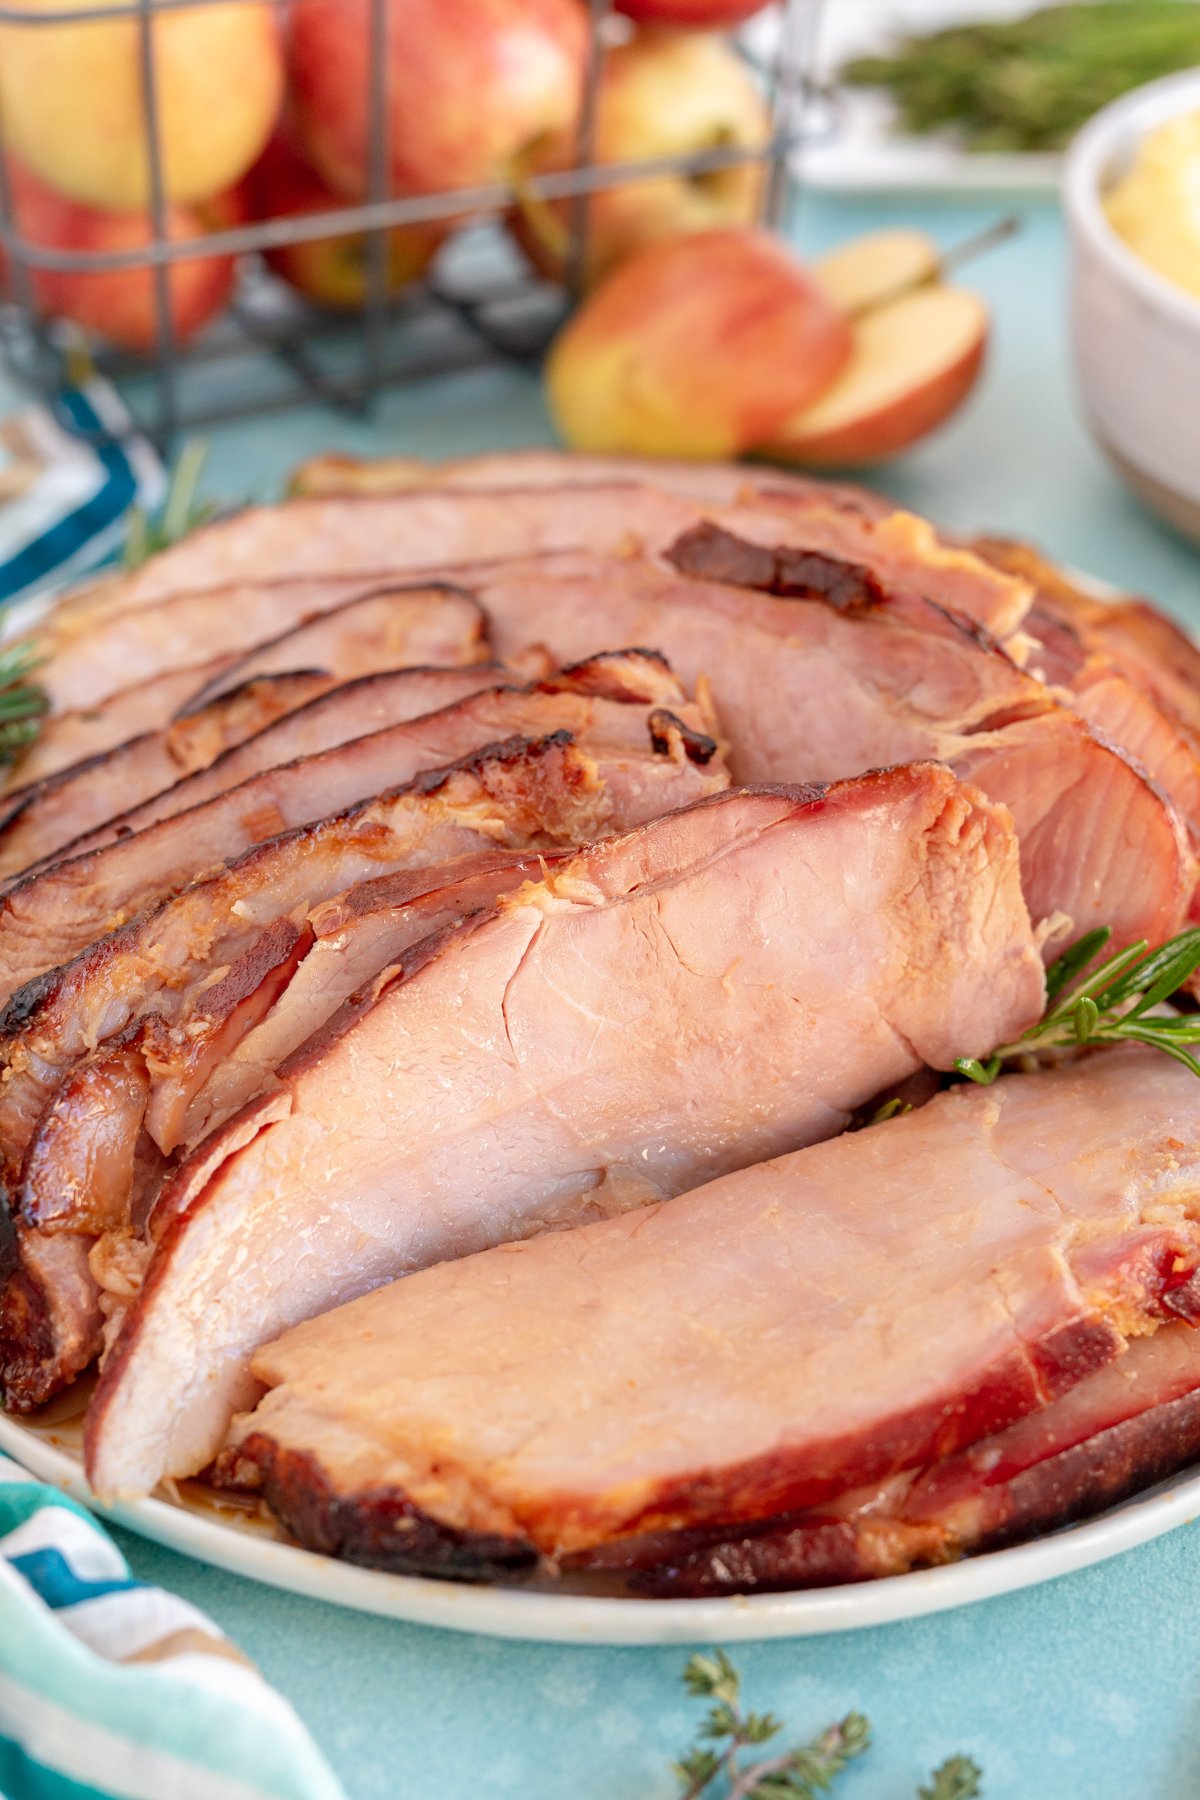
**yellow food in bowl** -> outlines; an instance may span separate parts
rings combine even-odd
[[[1146,135],[1130,168],[1105,194],[1103,204],[1112,227],[1140,260],[1180,288],[1200,298],[1200,111],[1174,118]]]

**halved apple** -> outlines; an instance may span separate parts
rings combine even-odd
[[[816,261],[812,268],[834,303],[845,312],[856,315],[899,298],[920,287],[938,282],[940,273],[940,253],[934,240],[920,230],[898,227],[873,232],[846,242]]]
[[[760,454],[809,466],[860,467],[890,458],[933,431],[959,407],[975,383],[983,362],[989,327],[988,311],[981,297],[961,289],[930,286],[868,313],[856,321],[854,348],[846,368],[816,400],[790,417]]]

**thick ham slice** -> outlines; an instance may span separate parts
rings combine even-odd
[[[1007,1545],[1087,1517],[1200,1460],[1200,1330],[1180,1322],[1133,1340],[1120,1355],[1032,1414],[939,1462],[848,1493],[822,1508],[756,1524],[737,1535],[712,1531],[653,1535],[619,1541],[575,1560],[579,1568],[627,1571],[637,1593],[697,1597],[824,1585],[896,1575]]]
[[[1009,821],[937,766],[890,770],[825,790],[742,790],[719,796],[586,851],[539,883],[431,941],[392,981],[347,1008],[277,1074],[277,1086],[202,1143],[171,1180],[151,1218],[157,1250],[108,1360],[89,1414],[89,1476],[99,1493],[145,1492],[163,1476],[200,1469],[218,1449],[232,1410],[254,1396],[248,1356],[287,1325],[413,1268],[582,1219],[625,1211],[789,1146],[838,1132],[854,1106],[926,1061],[940,1067],[1025,1025],[1041,1008],[1042,980],[1018,881]]]
[[[853,1490],[932,1463],[900,1498],[902,1524],[942,1522],[956,1498],[976,1499],[990,1464],[968,1448],[989,1437],[1011,1451],[1009,1473],[1037,1458],[994,1436],[1024,1419],[1038,1436],[1038,1415],[1159,1322],[1200,1317],[1200,1226],[1188,1215],[1200,1168],[1200,1083],[1153,1052],[1131,1047],[1038,1075],[1004,1077],[993,1089],[951,1089],[914,1114],[725,1177],[639,1217],[625,1217],[442,1265],[301,1326],[255,1355],[252,1371],[271,1391],[235,1429],[234,1474],[259,1483],[307,1544],[394,1567],[468,1565],[474,1543],[480,1570],[591,1551],[640,1533],[687,1533],[835,1505]],[[92,1438],[96,1474],[106,1471],[103,1415]]]
[[[87,1258],[100,1231],[128,1231],[133,1206],[164,1168],[160,1149],[139,1129],[159,1083],[191,1073],[193,1084],[268,1012],[313,940],[308,913],[359,882],[501,848],[554,847],[593,835],[611,820],[612,804],[592,760],[560,737],[540,744],[518,741],[262,846],[122,929],[23,999],[21,1026],[10,1007],[6,1081],[0,1097],[4,1184],[14,1206],[0,1220],[10,1239],[3,1260],[8,1281],[0,1303],[0,1374],[10,1408],[37,1406],[89,1362],[99,1348],[101,1317]]]
[[[484,745],[516,735],[535,737],[566,731],[580,736],[599,758],[621,821],[629,824],[724,784],[727,776],[711,767],[715,746],[704,732],[705,720],[672,680],[676,706],[662,719],[663,672],[660,660],[647,656],[621,662],[620,697],[544,687],[490,689],[429,715],[345,740],[356,728],[357,712],[352,702],[342,712],[334,747],[254,775],[234,787],[131,836],[59,862],[14,884],[0,899],[0,992],[5,996],[66,961],[157,899],[254,845],[408,781],[421,770],[443,766]],[[646,670],[647,699],[635,699],[629,685],[635,662]],[[684,735],[694,751],[674,754]],[[334,715],[327,711],[321,717],[330,730]]]
[[[539,634],[557,658],[583,656],[611,636],[660,646],[686,682],[709,684],[729,747],[730,770],[741,780],[837,779],[892,762],[927,757],[942,758],[1012,810],[1021,841],[1026,894],[1035,922],[1060,921],[1046,954],[1095,925],[1112,926],[1115,944],[1161,940],[1181,928],[1195,884],[1195,860],[1178,811],[1125,753],[1103,739],[969,621],[906,588],[884,584],[863,566],[821,554],[778,551],[705,526],[668,553],[687,573],[630,560],[619,575],[601,560],[580,558],[556,571],[499,572],[477,583],[499,654],[507,655]]]
[[[330,678],[316,673],[287,673],[254,678],[225,692],[219,698],[155,731],[148,732],[9,794],[0,801],[0,878],[6,879],[47,859],[85,832],[206,767],[225,752],[328,689]]]

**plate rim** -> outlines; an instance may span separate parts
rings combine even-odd
[[[359,1567],[272,1538],[238,1530],[161,1497],[101,1504],[88,1488],[79,1458],[12,1416],[0,1414],[0,1448],[34,1476],[67,1493],[101,1518],[212,1567],[306,1598],[415,1625],[519,1641],[617,1647],[643,1647],[810,1637],[885,1625],[962,1607],[1038,1585],[1112,1558],[1200,1518],[1200,1465],[1095,1517],[1021,1544],[940,1567],[834,1587],[703,1599],[643,1599],[547,1592],[395,1574]]]

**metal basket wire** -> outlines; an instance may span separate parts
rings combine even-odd
[[[169,454],[182,433],[241,416],[317,401],[352,412],[366,412],[383,388],[501,357],[536,362],[579,290],[587,242],[590,196],[601,190],[677,172],[696,176],[750,163],[764,166],[763,220],[777,226],[786,208],[795,152],[805,136],[813,54],[822,0],[782,0],[769,54],[754,60],[766,85],[772,129],[762,147],[726,146],[636,163],[596,164],[592,157],[597,94],[614,15],[611,0],[588,0],[591,31],[576,165],[529,179],[527,193],[543,201],[569,201],[566,279],[561,287],[490,253],[467,259],[462,270],[434,274],[393,296],[387,288],[387,231],[398,226],[456,219],[502,219],[518,198],[506,184],[402,196],[389,196],[387,0],[370,0],[368,193],[362,202],[331,211],[275,217],[177,242],[168,237],[152,22],[160,11],[235,0],[113,0],[61,13],[18,10],[0,1],[0,21],[36,31],[119,17],[137,19],[147,139],[152,237],[136,250],[78,251],[48,247],[25,236],[15,223],[10,178],[0,150],[0,241],[8,263],[10,300],[0,307],[0,349],[18,378],[78,430],[56,401],[79,367],[78,342],[39,312],[30,278],[36,269],[73,273],[148,267],[154,281],[155,349],[146,356],[89,344],[91,366],[122,385],[137,429]],[[349,315],[325,310],[288,293],[256,264],[261,252],[348,232],[366,235],[366,290],[362,308]],[[221,321],[187,344],[178,342],[172,321],[167,271],[174,262],[218,254],[243,258],[233,300]]]

